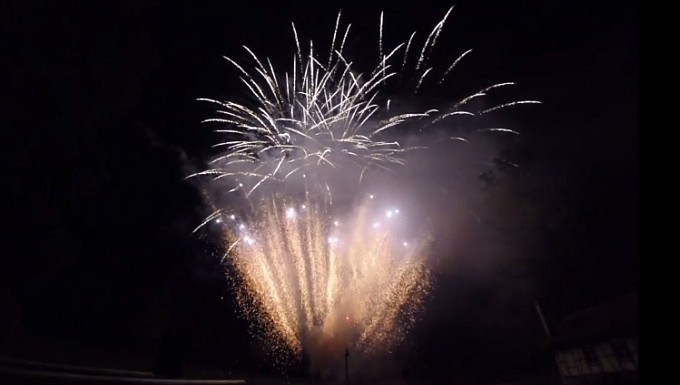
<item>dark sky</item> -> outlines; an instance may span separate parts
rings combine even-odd
[[[198,123],[212,111],[194,100],[198,97],[225,97],[240,92],[235,73],[220,56],[244,57],[241,44],[287,63],[292,53],[291,19],[305,36],[328,39],[339,7],[353,27],[350,51],[376,53],[378,13],[385,10],[385,35],[427,30],[445,14],[448,4],[386,2],[362,7],[341,3],[279,1],[268,4],[234,6],[227,2],[154,1],[107,1],[73,5],[60,2],[14,1],[2,6],[2,32],[9,42],[1,107],[5,148],[7,207],[0,278],[0,301],[6,302],[3,326],[20,320],[22,335],[38,347],[50,341],[72,341],[99,349],[129,350],[154,344],[163,329],[192,330],[194,350],[216,362],[249,351],[245,323],[232,314],[228,288],[215,258],[215,243],[189,235],[202,214],[199,196],[183,179],[191,167],[210,155],[209,148],[215,138],[208,128]],[[458,1],[439,42],[446,61],[468,48],[476,49],[459,76],[459,87],[467,91],[493,81],[518,81],[517,97],[543,100],[543,105],[497,118],[523,133],[508,155],[522,167],[503,181],[513,198],[500,207],[521,203],[531,209],[531,218],[518,218],[514,212],[495,212],[497,231],[524,237],[517,256],[482,268],[470,263],[464,270],[444,269],[418,337],[420,357],[435,365],[457,361],[458,367],[482,367],[481,358],[497,358],[522,349],[521,360],[529,361],[542,335],[532,306],[534,298],[540,300],[551,323],[571,312],[638,287],[638,34],[637,7],[624,1]]]

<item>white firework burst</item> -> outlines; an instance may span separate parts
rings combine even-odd
[[[470,111],[466,109],[474,99],[485,96],[489,91],[515,83],[509,82],[494,84],[484,88],[441,110],[432,108],[426,110],[391,114],[390,100],[384,101],[381,92],[387,83],[398,74],[403,74],[415,34],[411,34],[407,42],[399,44],[391,50],[383,52],[383,14],[380,15],[379,62],[368,72],[359,71],[352,61],[344,56],[344,48],[351,25],[341,28],[340,12],[336,20],[331,44],[326,59],[322,58],[310,40],[308,50],[303,50],[294,23],[293,33],[297,50],[293,57],[290,72],[278,72],[269,59],[262,60],[249,47],[243,46],[252,60],[252,67],[243,66],[229,57],[225,57],[241,74],[240,78],[250,97],[251,103],[241,103],[230,100],[198,99],[218,105],[218,116],[204,121],[223,124],[216,131],[225,135],[226,140],[214,145],[225,150],[210,162],[210,168],[189,176],[209,175],[216,179],[227,178],[231,183],[230,192],[242,192],[247,198],[265,184],[301,180],[331,196],[327,171],[319,172],[321,168],[354,172],[360,183],[368,169],[388,170],[405,163],[405,152],[426,147],[405,147],[391,135],[394,129],[407,123],[419,120],[426,126],[451,117],[480,115],[517,104],[540,103],[533,100],[514,101],[480,111]],[[436,69],[427,62],[452,8],[451,7],[443,19],[437,23],[425,40],[415,63],[415,86],[412,92],[417,93],[428,76],[433,77]],[[467,50],[441,71],[437,83],[441,84],[452,69],[472,50]],[[396,60],[403,49],[403,59]]]

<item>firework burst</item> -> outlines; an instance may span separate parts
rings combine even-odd
[[[264,325],[267,338],[278,351],[290,351],[297,355],[304,349],[320,356],[320,351],[339,351],[347,347],[367,353],[389,348],[399,341],[413,324],[430,284],[424,258],[428,247],[428,238],[411,234],[406,216],[397,208],[382,209],[369,197],[346,217],[333,217],[322,205],[311,202],[300,204],[273,199],[265,202],[247,217],[225,215],[224,234],[230,246],[231,260],[240,278],[238,299],[246,313],[254,321]]]
[[[428,128],[444,120],[462,116],[477,116],[515,105],[537,103],[532,100],[513,101],[484,109],[474,109],[471,102],[498,88],[510,86],[511,82],[492,84],[446,107],[395,113],[382,93],[387,84],[402,78],[408,63],[413,62],[413,94],[419,93],[427,82],[441,84],[460,61],[472,51],[465,51],[444,68],[438,70],[428,63],[451,8],[445,15],[426,36],[420,50],[411,52],[416,44],[415,32],[403,43],[384,51],[382,13],[379,25],[379,61],[370,71],[362,72],[343,51],[351,26],[342,27],[340,13],[337,18],[330,47],[320,53],[311,40],[304,50],[294,24],[293,31],[296,47],[288,72],[277,71],[268,58],[263,60],[244,46],[253,63],[250,67],[226,58],[239,72],[251,103],[202,99],[218,105],[218,116],[205,121],[222,125],[217,131],[226,138],[214,146],[224,150],[211,161],[209,168],[189,177],[210,176],[213,181],[223,180],[216,194],[240,193],[249,209],[239,213],[213,205],[213,212],[198,228],[213,221],[223,229],[227,261],[234,266],[238,280],[237,295],[244,313],[264,328],[264,337],[280,351],[293,352],[297,357],[302,350],[333,351],[347,347],[368,353],[387,349],[400,341],[414,322],[430,286],[430,275],[426,267],[428,236],[414,232],[397,208],[380,208],[372,194],[358,204],[342,207],[333,203],[333,182],[343,180],[336,175],[349,176],[357,186],[374,171],[394,170],[406,162],[405,153],[427,147],[407,147],[394,138],[395,128],[408,125]],[[304,194],[291,194],[291,186],[304,186]],[[516,133],[504,128],[485,128],[490,131]],[[462,136],[451,138],[466,141]]]
[[[425,147],[409,148],[390,138],[390,130],[418,120],[423,127],[457,116],[477,116],[518,104],[539,103],[532,100],[513,101],[482,110],[469,111],[470,102],[497,88],[511,86],[512,82],[497,83],[483,88],[442,110],[433,109],[390,115],[390,100],[383,100],[381,89],[398,74],[399,63],[397,59],[401,56],[401,74],[405,70],[415,33],[405,42],[384,53],[382,36],[383,16],[380,16],[380,61],[370,72],[359,72],[353,62],[344,56],[343,51],[350,27],[341,29],[338,13],[330,49],[325,59],[315,49],[311,40],[307,51],[303,51],[294,23],[293,29],[297,51],[292,59],[290,72],[278,73],[269,59],[262,60],[245,45],[244,48],[254,62],[253,68],[243,66],[229,57],[225,57],[241,74],[240,78],[253,101],[252,105],[212,99],[199,99],[219,105],[218,116],[204,121],[225,124],[226,128],[216,129],[218,133],[225,134],[227,139],[214,145],[226,150],[210,162],[211,168],[189,176],[210,175],[217,179],[227,178],[232,182],[228,192],[241,192],[248,198],[259,188],[269,183],[284,183],[309,178],[304,184],[330,195],[333,171],[355,172],[357,182],[362,182],[367,169],[388,170],[405,163],[404,152]],[[436,69],[428,64],[428,58],[452,9],[431,31],[417,56],[415,71],[416,85],[412,92],[417,93],[428,76],[434,77]],[[471,50],[467,50],[441,72],[437,84],[443,83],[450,72]]]

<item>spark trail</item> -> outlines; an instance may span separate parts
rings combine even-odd
[[[230,257],[241,279],[238,298],[250,318],[266,327],[267,339],[281,350],[289,349],[297,355],[303,348],[316,354],[337,352],[347,347],[367,353],[383,350],[398,343],[414,322],[430,285],[429,274],[425,266],[428,238],[410,234],[406,216],[396,208],[377,210],[374,200],[367,199],[345,218],[332,217],[322,206],[311,201],[301,205],[272,199],[265,202],[247,218],[224,216],[226,238],[231,244]]]

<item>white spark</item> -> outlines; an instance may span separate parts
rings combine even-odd
[[[295,209],[291,207],[286,210],[286,217],[289,219],[293,219],[296,217],[296,213]]]

